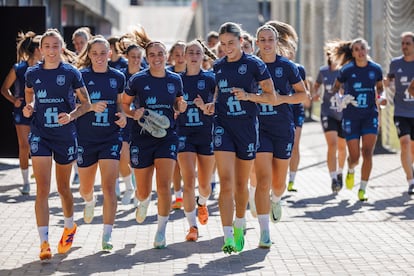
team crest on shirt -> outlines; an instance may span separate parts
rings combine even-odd
[[[170,94],[173,94],[175,91],[175,85],[172,83],[167,83],[167,89]]]
[[[276,67],[275,70],[275,75],[277,78],[281,78],[283,75],[283,68],[281,67]]]
[[[116,88],[117,86],[117,82],[115,78],[111,78],[109,79],[110,85],[111,88]]]
[[[66,85],[65,84],[65,75],[57,75],[56,80],[56,84],[60,86]]]
[[[375,73],[373,71],[369,71],[369,79],[373,80],[374,78],[375,80]]]
[[[205,88],[205,80],[198,80],[197,87],[199,90],[204,90]]]
[[[238,73],[242,75],[246,74],[247,70],[247,65],[245,64],[241,64],[238,69]]]

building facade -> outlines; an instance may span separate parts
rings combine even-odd
[[[68,27],[89,26],[97,33],[104,35],[110,35],[113,28],[119,28],[120,12],[109,0],[0,0],[0,8],[3,6],[26,7],[31,6],[44,6],[46,9],[46,28],[56,28],[64,34],[64,29]]]

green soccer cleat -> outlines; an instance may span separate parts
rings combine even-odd
[[[241,252],[243,250],[244,246],[244,229],[243,227],[239,228],[233,226],[234,235],[235,247],[235,248],[237,252]]]
[[[298,189],[294,188],[294,183],[293,181],[289,181],[287,189],[289,192],[297,192],[297,190]]]
[[[348,172],[346,176],[346,181],[345,179],[346,184],[346,188],[350,190],[352,190],[354,186],[354,173],[350,173]]]
[[[234,238],[227,238],[225,241],[224,246],[223,244],[222,251],[226,254],[231,254],[233,252],[237,252],[235,243]]]
[[[360,201],[367,201],[368,199],[366,195],[366,191],[362,189],[359,189],[358,193],[358,197]]]

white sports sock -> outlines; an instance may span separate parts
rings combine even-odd
[[[208,198],[209,197],[205,197],[201,195],[199,195],[198,198],[197,202],[196,202],[197,204],[202,206],[205,205],[206,205]]]
[[[48,228],[50,227],[46,226],[40,226],[39,228],[38,226],[38,231],[40,239],[40,240],[41,245],[44,241],[48,242]]]
[[[195,226],[197,226],[196,217],[196,209],[193,210],[189,212],[184,211],[184,213],[186,217],[190,227]]]
[[[90,206],[95,204],[96,199],[94,195],[92,195],[92,200],[89,201],[85,200],[84,199],[85,205]]]
[[[216,181],[216,175],[214,171],[211,177],[211,183],[215,183]]]
[[[69,217],[64,217],[64,227],[70,229],[72,229],[74,225],[74,221],[73,216]]]
[[[342,174],[343,172],[343,168],[338,168],[337,173],[338,174]]]
[[[337,172],[333,171],[331,172],[330,173],[331,179],[337,179]]]
[[[294,182],[296,174],[296,172],[291,172],[293,171],[289,172],[289,182]]]
[[[182,198],[182,189],[181,189],[177,191],[174,191],[175,198],[177,199],[178,198]]]
[[[157,215],[158,220],[158,224],[157,231],[160,232],[165,233],[166,229],[167,221],[168,223],[169,216],[163,216]]]
[[[132,174],[127,175],[129,176],[122,177],[125,184],[126,191],[127,190],[134,190],[134,187],[132,185]]]
[[[104,236],[107,235],[111,236],[113,227],[113,225],[108,224],[104,224],[103,227],[103,234]]]
[[[233,229],[233,227],[231,226],[223,226],[224,239],[230,238],[234,238]]]
[[[21,169],[22,179],[23,177],[23,183],[25,184],[29,184],[29,170],[27,169]]]
[[[369,181],[362,181],[361,179],[360,188],[360,189],[365,190],[366,190],[366,189],[368,182]]]
[[[269,214],[262,214],[257,216],[258,218],[258,220],[260,228],[261,231],[265,230],[269,231]]]
[[[150,204],[151,198],[151,194],[147,197],[149,198],[147,198],[142,201],[140,201],[138,200],[140,204],[144,204],[144,205],[148,206],[149,202]]]
[[[256,187],[252,186],[250,186],[249,189],[249,198],[254,199],[255,197]]]
[[[272,197],[271,201],[276,203],[280,201],[281,200],[281,196],[277,196],[273,193],[275,192],[272,192]]]
[[[243,226],[246,224],[244,216],[243,218],[241,218],[235,217],[234,223],[234,227],[239,228],[245,227]]]

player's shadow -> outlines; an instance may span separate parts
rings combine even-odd
[[[223,275],[244,274],[248,273],[253,274],[257,273],[260,274],[260,270],[265,267],[262,265],[257,265],[258,263],[262,263],[266,257],[270,250],[266,249],[257,248],[255,249],[245,251],[209,261],[203,267],[198,263],[189,263],[187,267],[182,274],[174,274],[177,276],[181,276],[193,274],[200,275]]]
[[[40,275],[52,275],[59,271],[64,267],[66,271],[70,271],[71,269],[76,270],[76,265],[70,263],[70,267],[65,267],[65,260],[69,254],[76,254],[75,250],[76,251],[80,249],[80,247],[72,247],[68,253],[64,254],[57,254],[53,255],[52,259],[44,261],[35,261],[25,264],[20,267],[12,269],[0,269],[0,275],[27,275],[29,271],[33,272],[34,271],[41,272]],[[67,274],[72,274],[71,272]]]
[[[342,200],[339,202],[335,201],[331,202],[330,201],[336,198],[336,194],[330,194],[321,196],[318,197],[306,198],[294,201],[288,199],[285,201],[289,204],[288,208],[299,209],[304,209],[304,215],[293,216],[299,218],[308,218],[316,220],[325,220],[330,219],[334,217],[339,217],[350,216],[359,211],[362,206],[370,205],[370,202],[356,202],[355,204],[351,205],[349,200]],[[309,210],[309,206],[321,206],[321,208],[313,208],[313,210]]]
[[[0,176],[4,175],[2,174],[6,175],[6,172],[4,171],[18,168],[21,166],[18,164],[11,164],[0,162]]]
[[[315,220],[325,220],[330,219],[336,217],[341,217],[352,216],[362,208],[362,206],[370,204],[371,203],[358,201],[354,203],[356,204],[351,205],[348,200],[341,200],[339,203],[325,204],[323,208],[315,210],[304,211],[304,214],[302,215],[295,216],[295,218],[309,218]]]
[[[402,195],[391,198],[381,199],[383,200],[378,200],[373,202],[371,210],[381,211],[385,211],[388,209],[405,207],[401,212],[389,211],[388,213],[393,216],[395,216],[402,220],[413,220],[414,218],[414,205],[406,205],[406,203],[414,198],[414,195],[409,195],[408,192],[404,192]]]
[[[34,201],[35,199],[35,195],[33,194],[26,195],[22,195],[20,192],[21,185],[9,185],[7,190],[17,189],[19,190],[19,194],[13,195],[7,194],[6,195],[4,189],[3,192],[0,188],[0,193],[2,194],[0,197],[0,202],[4,203],[5,204],[15,204],[22,203],[26,201]]]
[[[48,262],[33,261],[18,268],[7,270],[8,269],[0,270],[0,275],[22,275],[29,271],[40,271],[44,274],[49,275],[57,273],[61,273],[67,275],[87,275],[103,273],[115,273],[120,270],[125,271],[132,269],[135,266],[152,264],[156,264],[164,261],[170,261],[187,258],[194,254],[214,254],[221,251],[222,241],[222,237],[218,237],[211,240],[207,240],[195,242],[183,242],[170,244],[164,249],[149,249],[139,250],[136,244],[128,244],[123,248],[109,253],[101,251],[91,255],[74,259],[66,260],[67,254],[57,254]],[[68,254],[76,254],[75,251],[80,247],[73,247]],[[249,258],[257,258],[257,254],[252,254]]]

